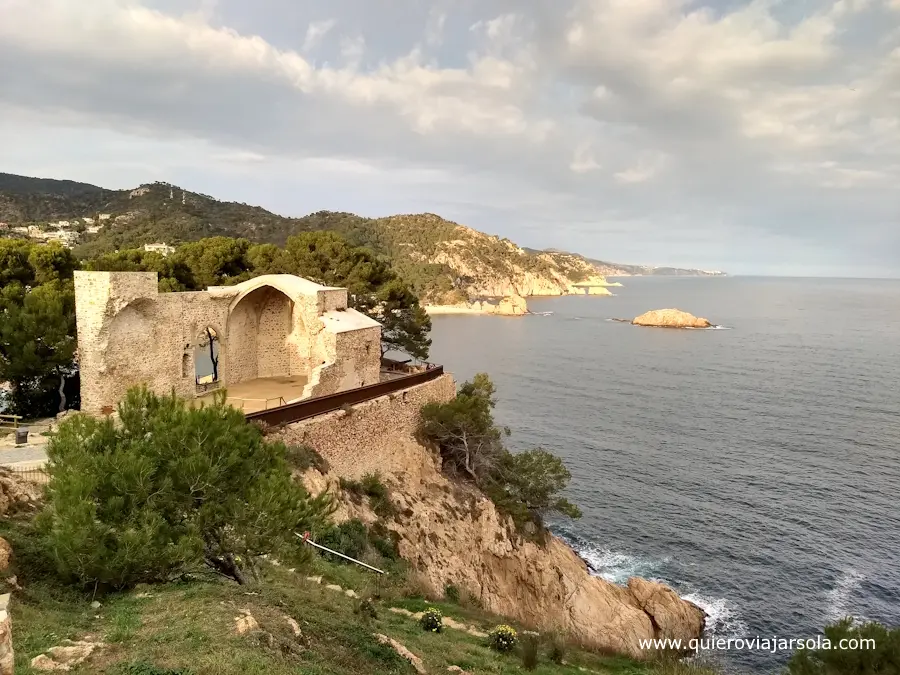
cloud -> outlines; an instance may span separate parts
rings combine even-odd
[[[85,138],[113,134],[144,152],[140,164],[162,174],[202,176],[203,191],[229,199],[238,166],[262,203],[301,212],[306,204],[264,186],[283,185],[282,169],[312,176],[309,162],[330,163],[329,180],[347,180],[360,197],[346,197],[347,185],[335,185],[336,202],[325,207],[397,210],[415,203],[529,245],[575,247],[596,257],[754,271],[786,271],[794,266],[835,274],[834,265],[900,275],[900,250],[883,244],[896,242],[898,213],[895,188],[900,175],[900,30],[896,0],[813,0],[802,5],[756,0],[710,4],[680,0],[488,0],[475,4],[399,0],[388,7],[341,0],[324,7],[273,0],[260,10],[227,0],[197,2],[189,12],[166,0],[0,0],[0,59],[17,67],[0,70],[0,108],[18,127],[10,142],[36,145],[51,135],[58,140],[55,164],[66,169],[94,152],[101,183],[104,152],[117,156],[113,142],[87,148]],[[22,169],[52,170],[54,159],[5,151]],[[183,148],[199,144],[212,150],[191,157],[170,150],[176,138]],[[848,222],[860,236],[847,240]],[[106,183],[120,179],[111,169]]]
[[[621,183],[642,183],[651,179],[662,169],[665,163],[665,156],[661,154],[654,154],[641,158],[635,165],[615,173],[614,176],[617,181]]]
[[[321,21],[315,21],[310,23],[307,29],[305,38],[302,47],[302,52],[309,52],[315,49],[326,35],[333,29],[336,24],[334,18]]]

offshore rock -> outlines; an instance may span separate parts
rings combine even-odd
[[[676,309],[662,309],[647,312],[633,319],[631,323],[634,325],[656,327],[681,328],[708,328],[714,325],[706,319],[697,317],[689,313]]]

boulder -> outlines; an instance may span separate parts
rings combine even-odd
[[[701,635],[705,627],[706,614],[700,607],[680,597],[669,587],[659,583],[632,576],[626,584],[639,607],[649,616],[657,631],[657,638],[678,638],[687,635]]]
[[[44,671],[58,671],[67,672],[86,661],[96,650],[105,647],[104,643],[85,641],[66,641],[63,645],[52,647],[44,654],[40,654],[32,659],[31,664],[32,669]]]
[[[25,480],[7,468],[0,466],[0,516],[11,515],[21,511],[31,511],[36,510],[42,495],[42,489],[37,485]]]
[[[0,596],[0,675],[13,675],[14,671],[14,655],[12,641],[11,619],[8,610],[8,606],[10,595],[6,594]]]
[[[689,313],[676,309],[662,309],[647,312],[633,319],[631,323],[634,325],[656,327],[683,328],[708,328],[714,325],[706,319],[697,317]]]
[[[511,316],[519,316],[527,314],[528,310],[526,299],[518,295],[512,295],[502,298],[496,308],[495,313],[500,315]]]
[[[416,655],[411,652],[403,645],[397,641],[383,634],[374,634],[374,637],[381,643],[390,647],[402,658],[408,661],[419,675],[427,675],[427,672],[421,659]]]
[[[9,569],[12,562],[13,552],[11,545],[4,539],[0,536],[0,574],[7,572]]]

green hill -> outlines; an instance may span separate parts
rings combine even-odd
[[[283,244],[290,235],[304,231],[335,230],[355,244],[367,246],[389,261],[423,298],[430,302],[457,302],[476,296],[532,295],[561,295],[574,292],[573,283],[603,282],[601,276],[652,273],[587,259],[571,252],[525,250],[507,239],[489,235],[430,214],[407,214],[372,219],[341,212],[320,211],[301,218],[284,217],[256,206],[219,200],[166,183],[145,184],[133,190],[107,190],[90,184],[0,174],[0,221],[10,227],[86,218],[103,225],[97,233],[82,233],[75,251],[80,258],[96,257],[102,253],[160,242],[175,245],[212,236],[242,237],[257,243]],[[86,230],[83,220],[77,227]]]

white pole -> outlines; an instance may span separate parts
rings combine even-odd
[[[294,532],[295,535],[303,541],[318,548],[367,568],[381,574],[386,574],[386,572],[353,558],[316,543],[312,541],[306,536]]]

